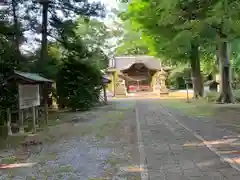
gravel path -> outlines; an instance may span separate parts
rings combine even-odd
[[[125,178],[125,174],[118,173],[119,169],[115,169],[128,164],[132,166],[134,154],[135,140],[134,123],[135,121],[134,102],[127,102],[112,102],[107,106],[98,108],[90,112],[82,113],[69,113],[64,117],[67,118],[67,123],[61,124],[50,129],[47,133],[54,137],[54,140],[31,149],[32,153],[30,158],[21,162],[28,163],[36,163],[34,166],[28,167],[5,169],[0,169],[0,180],[54,180],[71,180],[88,180],[92,178],[101,178],[106,176],[106,170],[114,169],[111,173],[116,173]],[[110,177],[115,174],[107,174]]]
[[[220,136],[228,135],[224,129],[219,129],[209,124],[208,126],[204,125],[204,122],[191,120],[174,112],[162,107],[160,100],[139,100],[137,104],[139,111],[139,117],[141,125],[141,128],[147,160],[148,174],[150,180],[240,180],[240,172],[231,166],[227,162],[223,162],[213,149],[210,150],[209,147],[214,148],[214,144],[203,142],[205,139],[210,140],[219,140]],[[232,149],[228,147],[228,152]],[[204,139],[199,138],[204,136]]]
[[[111,149],[97,147],[95,143],[89,138],[73,137],[72,139],[64,140],[59,141],[49,146],[49,145],[44,146],[40,154],[33,154],[28,160],[28,162],[33,162],[38,164],[32,167],[23,168],[9,169],[7,174],[1,176],[1,179],[22,180],[29,179],[47,179],[51,180],[58,179],[87,179],[101,176],[104,172],[104,163],[107,159]]]
[[[86,113],[80,113],[70,114],[68,117],[71,123],[58,126],[52,131],[55,135],[55,140],[50,144],[44,144],[41,151],[33,153],[26,162],[33,162],[37,164],[33,167],[9,169],[0,171],[0,180],[48,179],[51,180],[58,179],[87,180],[94,178],[106,177],[124,180],[139,180],[140,176],[138,165],[146,165],[147,175],[150,180],[240,180],[240,172],[237,170],[240,163],[239,134],[230,131],[221,127],[216,126],[212,121],[201,119],[191,119],[174,110],[165,108],[160,100],[148,99],[120,99],[118,100],[112,100],[111,105]],[[138,143],[142,139],[144,152],[139,154]],[[130,166],[135,166],[135,172],[126,172]],[[137,133],[141,135],[141,138],[137,137]]]

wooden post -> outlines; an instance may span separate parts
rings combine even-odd
[[[20,121],[19,133],[24,133],[24,117],[23,110],[19,109],[19,123]]]
[[[11,124],[11,111],[9,107],[7,110],[7,125],[8,131],[8,135],[12,135]]]
[[[190,81],[188,77],[184,77],[185,85],[186,85],[186,89],[187,97],[186,96],[187,100],[187,103],[191,102],[189,100],[189,85]]]
[[[104,100],[104,104],[107,104],[107,97],[106,90],[106,86],[103,82],[103,86]]]
[[[115,70],[113,73],[113,81],[114,93],[114,97],[116,97],[116,93],[117,85],[116,86],[117,80],[117,73]]]
[[[20,106],[20,89],[19,91],[20,84],[16,84],[18,85],[18,112],[19,126],[19,133],[24,133],[24,116],[23,111]]]
[[[36,110],[35,106],[32,107],[32,112],[33,121],[32,124],[33,122],[32,126],[33,124],[32,131],[34,133],[36,133]]]
[[[44,86],[44,107],[45,121],[47,125],[48,123],[48,90],[47,83],[45,83]]]
[[[187,94],[187,102],[189,102],[189,95],[188,90],[189,90],[188,86],[188,82],[186,82],[186,86]]]
[[[36,123],[36,127],[37,127],[41,126],[39,124],[39,119],[38,115],[39,117],[38,111],[38,107],[36,107],[35,110]]]

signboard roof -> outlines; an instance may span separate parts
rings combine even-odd
[[[43,77],[38,74],[34,73],[22,72],[18,71],[14,71],[15,74],[26,79],[37,82],[47,82],[52,83],[53,81],[49,79],[47,79]]]

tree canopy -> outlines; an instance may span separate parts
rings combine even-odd
[[[221,75],[221,94],[218,101],[227,102],[233,102],[230,79],[229,69],[231,69],[229,56],[228,46],[233,43],[233,40],[239,36],[239,27],[240,3],[236,0],[231,1],[227,0],[218,0],[214,1],[204,0],[193,1],[169,0],[156,1],[134,0],[128,2],[128,9],[120,14],[123,21],[131,21],[132,26],[137,32],[141,32],[141,38],[147,37],[152,40],[147,44],[151,44],[155,52],[154,54],[159,57],[164,61],[171,64],[182,64],[189,63],[192,71],[192,78],[194,86],[195,97],[202,96],[203,94],[202,76],[201,71],[204,70],[206,75],[207,73],[216,71],[216,66],[219,66],[219,71]],[[212,68],[209,67],[213,64]]]
[[[17,105],[16,100],[17,92],[12,90],[6,79],[12,75],[14,69],[22,71],[35,72],[53,80],[57,80],[59,74],[64,73],[64,67],[72,63],[79,67],[89,69],[84,73],[86,77],[94,73],[100,75],[100,70],[106,68],[108,62],[108,56],[105,50],[109,47],[107,41],[113,36],[114,32],[105,25],[103,21],[99,20],[105,16],[105,7],[99,3],[80,0],[67,1],[59,0],[55,1],[9,0],[5,4],[1,4],[0,11],[1,22],[0,23],[0,47],[1,45],[0,62],[1,67],[0,76],[0,90],[1,94],[0,105],[0,110],[6,112],[6,108],[10,107],[14,104]],[[102,86],[102,82],[99,81],[99,77],[95,76],[98,78],[93,86],[80,86],[93,92],[96,87]],[[89,106],[97,100],[89,98]],[[66,60],[75,59],[73,62]],[[84,75],[78,74],[79,78]],[[78,70],[77,72],[71,72],[77,74]]]

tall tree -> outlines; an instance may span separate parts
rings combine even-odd
[[[131,21],[138,21],[140,29],[145,33],[150,36],[152,36],[155,42],[155,45],[159,55],[167,59],[171,59],[184,60],[188,59],[192,69],[192,76],[194,87],[194,93],[196,98],[203,95],[203,85],[200,68],[199,42],[200,40],[199,31],[192,31],[191,26],[193,26],[191,23],[189,26],[188,22],[191,21],[196,23],[199,19],[196,18],[197,11],[196,7],[185,4],[181,1],[151,1],[133,0],[129,5],[127,14]]]
[[[17,61],[17,64],[21,63],[19,61],[21,57],[20,46],[20,30],[19,23],[17,15],[17,11],[18,1],[16,0],[12,0],[11,4],[12,6],[12,12],[13,16],[14,28],[15,38],[14,36],[15,42],[16,52],[18,55],[19,56],[16,61]]]
[[[150,49],[149,44],[147,44],[146,38],[143,38],[144,34],[143,34],[139,31],[135,30],[132,24],[131,25],[131,21],[124,21],[122,24],[122,36],[120,40],[118,42],[118,46],[116,49],[116,55],[146,55],[150,53]]]
[[[221,90],[220,95],[218,99],[218,102],[230,103],[235,101],[234,100],[232,92],[231,82],[232,78],[231,78],[230,49],[231,40],[239,36],[239,27],[240,27],[238,22],[240,17],[240,5],[239,1],[235,0],[220,0],[218,1],[214,1],[211,5],[205,12],[205,17],[206,17],[205,21],[213,27],[215,31],[216,35],[215,41],[217,47],[216,54],[218,61],[219,65],[219,69],[221,77],[220,90]]]

